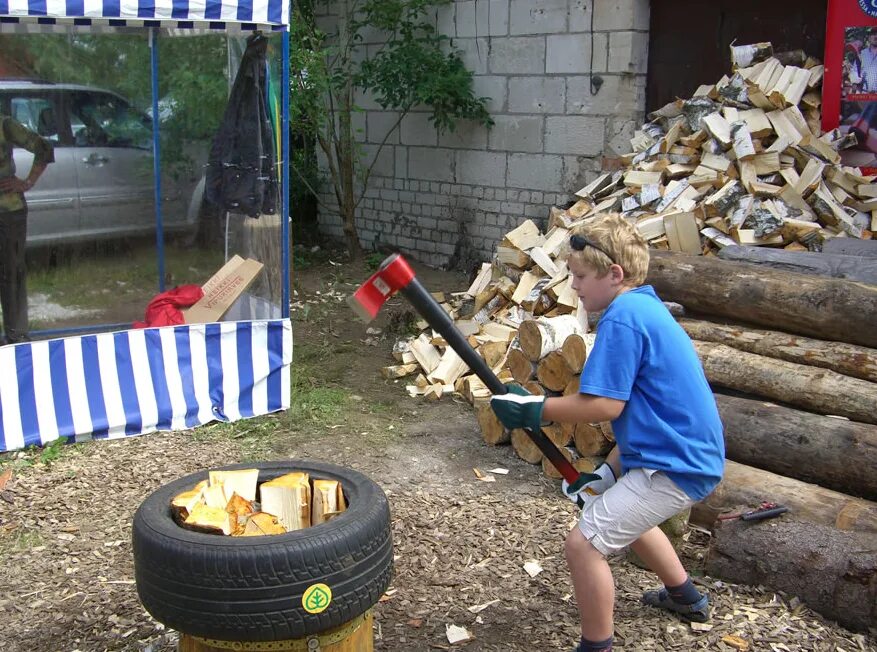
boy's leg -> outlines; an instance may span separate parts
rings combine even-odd
[[[684,583],[688,578],[688,576],[667,536],[657,526],[646,532],[629,546],[651,570],[656,573],[666,586],[677,586]]]
[[[580,529],[575,527],[566,538],[565,551],[570,571],[581,621],[582,637],[590,641],[602,641],[613,637],[614,583],[610,568],[604,556],[585,538]]]

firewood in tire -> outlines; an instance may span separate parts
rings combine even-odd
[[[248,517],[242,530],[240,530],[233,536],[265,536],[285,533],[286,529],[280,524],[276,516],[262,512],[256,512]]]
[[[245,500],[251,502],[256,500],[256,492],[259,474],[258,469],[245,469],[238,471],[209,471],[208,476],[210,486],[219,484],[223,486],[224,492],[229,498],[235,493]]]
[[[196,531],[214,534],[232,535],[237,529],[237,520],[235,514],[228,512],[225,508],[213,507],[209,506],[203,503],[196,504],[192,511],[183,522],[183,527]]]
[[[203,501],[203,491],[209,485],[207,480],[198,483],[192,490],[186,491],[174,497],[171,503],[171,507],[174,518],[179,523],[183,523],[196,506]]]
[[[261,484],[260,488],[261,506],[263,511],[277,516],[281,524],[289,531],[293,531],[309,527],[311,523],[310,507],[311,499],[311,492],[308,474],[301,472],[293,472],[281,476],[275,479]]]
[[[311,520],[313,525],[317,525],[325,522],[343,512],[346,508],[342,487],[340,482],[333,480],[325,480],[315,479],[313,482],[313,495],[311,511]]]

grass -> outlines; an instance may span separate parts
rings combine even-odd
[[[34,466],[38,464],[49,465],[68,455],[81,452],[82,444],[67,444],[68,440],[62,438],[53,441],[41,447],[32,445],[23,450],[0,454],[0,473],[8,467],[12,467],[13,471]]]
[[[145,241],[118,242],[113,246],[106,245],[64,250],[59,256],[50,261],[46,256],[29,262],[28,279],[29,293],[44,293],[55,303],[89,309],[106,309],[127,298],[134,300],[142,297],[144,304],[158,292],[158,278],[155,242]],[[223,253],[219,251],[186,248],[173,244],[165,246],[165,265],[166,287],[193,283],[202,284],[223,264]]]
[[[5,533],[0,530],[0,561],[8,554],[32,549],[45,544],[43,537],[36,531],[24,529],[24,530],[14,529]]]

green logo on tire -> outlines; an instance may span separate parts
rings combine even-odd
[[[302,599],[302,606],[308,613],[315,614],[323,612],[329,605],[332,599],[332,590],[325,584],[320,583],[310,586],[304,593]]]

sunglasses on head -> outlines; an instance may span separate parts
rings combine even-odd
[[[570,245],[573,250],[578,251],[582,251],[589,246],[603,253],[613,264],[617,264],[613,256],[607,252],[605,248],[586,237],[581,235],[573,235],[570,239]]]

